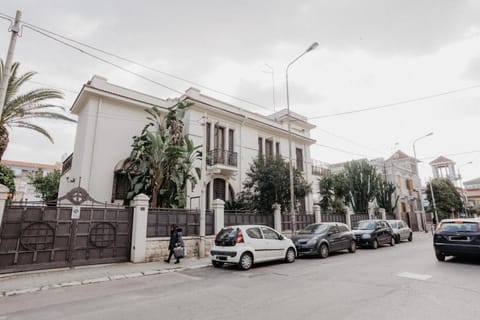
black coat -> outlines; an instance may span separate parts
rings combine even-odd
[[[169,246],[168,249],[171,250],[177,246],[179,245],[183,245],[182,233],[182,229],[180,228],[176,228],[176,229],[171,231],[170,236]]]

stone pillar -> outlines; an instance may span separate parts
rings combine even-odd
[[[380,211],[381,217],[384,221],[385,220],[387,219],[386,214],[386,210],[383,208],[379,208],[379,213]]]
[[[319,205],[315,205],[313,206],[313,210],[315,217],[315,223],[321,223],[322,219],[321,218],[321,207]]]
[[[369,206],[368,211],[369,219],[375,219],[375,208]]]
[[[352,208],[349,206],[347,207],[346,218],[346,224],[350,227],[348,228],[352,228],[352,224],[351,217],[354,213]]]
[[[281,211],[281,205],[276,203],[272,205],[272,207],[274,211],[274,229],[281,233],[282,231]]]
[[[3,220],[3,216],[6,204],[6,201],[8,197],[9,191],[8,187],[7,187],[4,185],[0,184],[0,227],[1,225]]]
[[[225,203],[223,200],[219,199],[215,199],[212,203],[212,208],[214,211],[214,229],[216,235],[224,226],[224,209]]]
[[[147,235],[147,223],[149,203],[149,197],[144,194],[140,194],[134,197],[132,205],[134,211],[133,215],[132,234],[131,252],[131,256],[130,261],[136,263],[145,262],[146,243]]]

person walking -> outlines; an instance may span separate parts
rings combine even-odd
[[[174,263],[177,264],[180,262],[180,257],[174,253],[176,247],[182,247],[183,250],[184,244],[182,236],[182,229],[177,226],[176,224],[172,224],[170,230],[170,237],[168,249],[169,249],[169,254],[168,258],[164,260],[166,263],[170,263],[171,256],[175,256],[176,260]]]

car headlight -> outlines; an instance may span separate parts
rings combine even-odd
[[[371,237],[371,235],[369,234],[363,234],[362,237],[364,239],[370,239]]]
[[[315,237],[313,238],[311,238],[307,243],[307,245],[314,245],[318,242],[319,238]]]

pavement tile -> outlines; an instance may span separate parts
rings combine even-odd
[[[81,281],[81,282],[83,285],[88,284],[98,283],[110,281],[111,279],[108,277],[102,277],[100,278],[89,279],[85,280]]]

